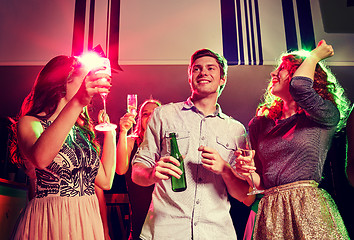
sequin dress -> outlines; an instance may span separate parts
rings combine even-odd
[[[324,164],[339,117],[339,111],[332,102],[325,100],[316,93],[312,86],[312,80],[304,77],[294,77],[290,84],[290,92],[293,98],[304,111],[283,120],[277,120],[269,119],[263,116],[254,118],[249,125],[252,145],[256,151],[255,161],[258,172],[266,189],[264,196],[259,203],[254,232],[254,239],[350,239],[332,197],[324,190],[317,187],[321,179]]]
[[[94,187],[94,181],[98,171],[100,163],[98,155],[87,139],[78,127],[74,126],[70,132],[58,154],[46,169],[38,169],[29,161],[25,161],[26,169],[26,173],[29,177],[31,185],[35,193],[33,199],[31,199],[23,211],[14,230],[13,239],[33,239],[37,240],[54,239],[104,239],[103,227],[99,210],[99,206]],[[44,129],[50,125],[50,122],[44,121],[42,125]]]

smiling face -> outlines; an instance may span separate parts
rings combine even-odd
[[[291,77],[290,78],[288,70],[284,67],[282,63],[277,69],[270,73],[272,80],[271,93],[274,95],[283,99],[287,99],[290,97],[291,99],[291,96],[289,90],[289,85]]]
[[[141,111],[141,125],[142,131],[144,131],[145,132],[147,124],[155,108],[156,108],[159,106],[155,103],[151,102],[146,104]]]
[[[197,58],[190,68],[189,75],[189,81],[191,88],[192,92],[192,96],[207,97],[205,96],[214,95],[218,96],[219,89],[225,82],[225,77],[221,78],[221,71],[218,63],[215,58],[208,56]]]

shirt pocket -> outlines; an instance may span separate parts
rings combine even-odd
[[[175,134],[176,132],[176,137],[178,148],[181,154],[182,155],[186,156],[189,149],[190,143],[190,132],[188,131],[182,131],[170,129],[171,130],[166,130],[164,134],[164,141],[166,148],[166,155],[170,155],[171,150],[170,143],[170,139],[169,134],[174,132]]]
[[[234,160],[234,152],[236,151],[237,147],[236,143],[235,138],[232,137],[216,136],[217,150],[220,155],[223,159],[224,160],[230,163]]]

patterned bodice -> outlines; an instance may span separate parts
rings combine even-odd
[[[41,198],[49,196],[75,197],[76,196],[91,195],[95,193],[94,187],[94,183],[98,170],[100,162],[98,154],[87,138],[78,127],[74,126],[71,130],[58,154],[50,164],[49,166],[44,169],[34,169],[36,178],[35,183],[36,198]],[[44,121],[46,122],[41,122],[45,130],[50,124],[50,122]]]

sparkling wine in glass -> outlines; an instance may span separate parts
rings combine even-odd
[[[252,155],[252,149],[249,137],[250,136],[246,133],[238,137],[237,142],[237,148],[242,151],[242,155],[246,157],[248,157]],[[264,190],[258,190],[255,185],[254,182],[253,178],[252,173],[250,173],[250,177],[252,182],[252,191],[247,194],[248,195],[254,195],[259,194],[264,192]]]
[[[85,67],[88,71],[92,71],[96,68],[105,67],[105,69],[99,70],[95,72],[97,73],[105,73],[110,76],[111,76],[111,68],[109,59],[101,56],[98,54],[94,52],[89,52],[79,57],[80,61]],[[100,93],[103,103],[103,122],[100,124],[95,126],[96,131],[109,131],[113,130],[117,128],[117,126],[118,125],[107,122],[106,113],[106,101],[108,93]],[[109,81],[109,79],[103,78],[103,80],[108,81]]]
[[[137,94],[128,94],[127,97],[127,111],[130,113],[134,114],[136,117],[137,113]]]
[[[95,126],[95,129],[98,131],[109,131],[114,130],[118,127],[116,126],[118,125],[107,122],[106,113],[106,101],[108,93],[100,93],[103,103],[103,122]],[[105,73],[111,76],[111,68],[109,59],[100,57],[98,61],[101,61],[101,64],[98,66],[104,66],[105,68],[105,69],[97,71],[96,73]],[[109,81],[108,79],[104,78],[104,80]]]
[[[134,114],[135,117],[137,114],[137,104],[138,106],[137,99],[137,94],[128,94],[127,97],[127,112],[133,114]],[[133,128],[131,128],[131,135],[135,136]]]

